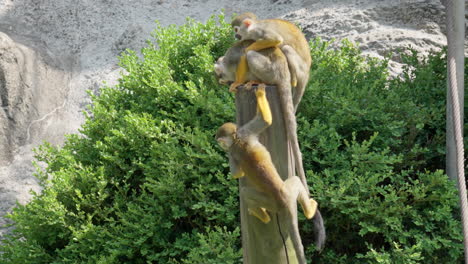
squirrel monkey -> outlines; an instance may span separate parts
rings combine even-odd
[[[280,99],[281,107],[283,111],[283,117],[286,127],[286,132],[287,138],[290,143],[297,173],[308,193],[307,183],[303,167],[302,156],[297,136],[297,126],[293,102],[287,59],[281,50],[275,47],[256,51],[248,51],[245,56],[249,66],[249,70],[245,74],[247,81],[259,83],[266,83],[276,85]],[[219,82],[222,84],[228,84],[233,82],[236,77],[236,69],[239,63],[239,59],[243,56],[245,49],[255,43],[251,40],[246,40],[235,43],[232,47],[227,50],[226,54],[215,63],[215,72]],[[247,88],[251,87],[250,83]]]
[[[235,17],[231,23],[231,25],[235,33],[235,37],[239,40],[241,40],[241,36],[238,33],[240,26],[243,20],[248,18],[251,19],[257,19],[256,15],[250,12],[247,12],[242,14]],[[295,66],[293,61],[287,56],[289,66],[291,74],[291,86],[296,88],[297,84],[297,77],[295,73],[296,68],[296,64]],[[234,87],[233,86],[230,90],[234,89]]]
[[[239,58],[243,55],[245,48],[255,42],[253,41],[241,41],[234,43],[234,45],[227,50],[224,56],[220,57],[215,64],[214,68],[215,72],[215,76],[219,83],[225,85],[230,85],[235,81],[236,77],[235,73],[239,62]],[[251,71],[245,73],[246,80],[254,82],[257,77],[253,75]]]
[[[254,40],[255,42],[245,50],[247,51],[252,50],[257,51],[272,47],[278,47],[283,51],[288,61],[289,70],[291,74],[291,85],[295,88],[293,92],[293,104],[296,111],[302,97],[309,78],[311,62],[310,48],[304,35],[298,27],[292,23],[285,20],[277,19],[272,19],[258,20],[255,14],[248,12],[235,17],[231,23],[235,33],[236,38],[240,40]],[[231,90],[245,82],[245,73],[248,72],[248,66],[246,62],[245,56],[242,56],[236,72],[236,80],[231,86]]]
[[[298,27],[288,21],[277,19],[257,20],[255,14],[248,12],[236,17],[231,24],[236,34],[236,38],[243,40],[254,40],[255,42],[249,45],[245,50],[246,54],[250,51],[259,51],[271,47],[279,47],[286,57],[290,74],[291,82],[290,89],[292,93],[293,112],[290,114],[285,101],[291,100],[284,97],[285,92],[279,91],[283,111],[285,120],[288,127],[288,139],[291,143],[292,150],[295,160],[297,174],[305,186],[307,186],[305,172],[303,168],[302,157],[297,139],[297,126],[294,113],[295,113],[305,90],[309,77],[311,62],[310,48],[303,34]],[[231,90],[239,84],[241,84],[248,80],[246,75],[249,71],[248,67],[253,67],[247,63],[246,56],[242,55],[240,59],[236,72],[236,80],[231,86]],[[294,124],[290,125],[287,123],[291,123],[294,119]],[[298,85],[293,85],[295,81]]]
[[[265,93],[265,84],[258,86],[256,93],[257,99],[257,113],[255,117],[239,129],[234,123],[225,123],[217,130],[216,139],[219,144],[229,155],[233,178],[246,177],[251,187],[242,187],[241,191],[246,202],[249,213],[266,223],[270,222],[270,216],[268,212],[273,213],[286,210],[288,217],[287,225],[285,230],[290,230],[291,239],[298,255],[299,263],[306,263],[298,226],[296,219],[296,201],[299,202],[307,219],[313,218],[316,234],[316,245],[319,250],[323,248],[325,237],[325,231],[322,218],[318,210],[316,200],[309,198],[304,186],[297,176],[289,177],[286,181],[282,180],[273,163],[269,151],[258,141],[258,135],[272,123],[271,111]]]

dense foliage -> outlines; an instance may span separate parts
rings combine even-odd
[[[321,255],[314,255],[314,263],[460,263],[462,251],[461,231],[459,219],[457,192],[442,170],[445,168],[445,111],[446,69],[444,52],[433,53],[422,60],[414,50],[402,53],[402,59],[407,65],[401,78],[389,80],[386,70],[386,61],[361,57],[356,47],[345,41],[339,50],[327,50],[327,43],[314,41],[311,48],[314,60],[310,84],[300,110],[300,136],[312,191],[319,201],[327,222],[329,238],[329,245]]]
[[[44,190],[25,206],[19,205],[10,216],[15,222],[15,232],[4,240],[0,248],[0,263],[237,263],[241,261],[237,184],[227,177],[229,170],[226,158],[213,139],[216,127],[234,118],[233,96],[216,83],[211,72],[215,59],[222,55],[233,40],[229,26],[220,15],[202,24],[189,20],[184,26],[158,27],[153,36],[155,40],[139,53],[131,51],[121,57],[121,65],[125,70],[117,86],[102,88],[99,95],[93,95],[93,101],[79,135],[70,135],[62,148],[45,144],[37,150],[37,158],[47,164],[46,169],[37,169]],[[326,42],[316,40],[310,43],[314,63],[311,79],[299,111],[299,135],[312,194],[319,201],[328,231],[327,248],[320,254],[313,252],[311,223],[301,218],[304,244],[313,263],[457,263],[461,261],[462,249],[456,190],[444,173],[445,65],[443,53],[432,54],[422,61],[415,52],[402,58],[408,65],[401,79],[389,80],[386,70],[386,62],[362,57],[355,46],[345,41],[338,50],[329,49]]]

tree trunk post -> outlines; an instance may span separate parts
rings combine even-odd
[[[271,214],[271,220],[267,225],[248,213],[247,208],[241,195],[240,200],[241,224],[243,255],[243,264],[291,264],[298,263],[295,251],[291,239],[289,239],[289,230],[281,230],[278,220],[286,219],[286,212],[280,212],[276,214]],[[265,130],[259,137],[260,142],[267,148],[271,155],[274,164],[278,172],[283,180],[293,176],[294,168],[293,156],[288,145],[282,111],[278,93],[275,86],[267,86],[266,91],[267,99],[271,108],[273,120],[272,125]],[[236,95],[236,122],[238,126],[242,126],[253,118],[256,113],[256,97],[253,89],[248,91],[240,87]],[[247,182],[243,177],[239,182],[239,187],[246,186]],[[297,218],[292,220],[297,221]]]

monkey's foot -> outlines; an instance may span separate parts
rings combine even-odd
[[[231,84],[229,90],[231,92],[235,92],[233,93],[237,92],[237,87],[243,84],[244,83],[237,82],[235,82]]]
[[[296,87],[297,85],[297,78],[294,76],[292,76],[291,81],[291,85],[292,87]]]
[[[304,214],[307,219],[309,219],[313,218],[317,210],[318,205],[316,201],[314,199],[310,198],[309,203],[308,205],[302,205],[302,208],[304,212]]]
[[[247,90],[251,90],[253,85],[258,85],[262,84],[262,83],[258,81],[253,80],[251,81],[247,81],[249,82],[245,83],[244,88]]]
[[[259,208],[248,208],[248,213],[256,217],[264,223],[266,224],[270,222],[271,219],[265,208],[261,208],[257,207]]]

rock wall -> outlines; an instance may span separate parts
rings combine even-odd
[[[15,151],[19,147],[37,139],[45,139],[55,142],[54,137],[43,135],[43,131],[47,129],[46,123],[40,122],[64,107],[71,76],[71,71],[44,53],[39,53],[32,49],[14,41],[6,34],[0,32],[0,143],[3,148],[0,154],[0,165],[7,165],[12,161]]]

